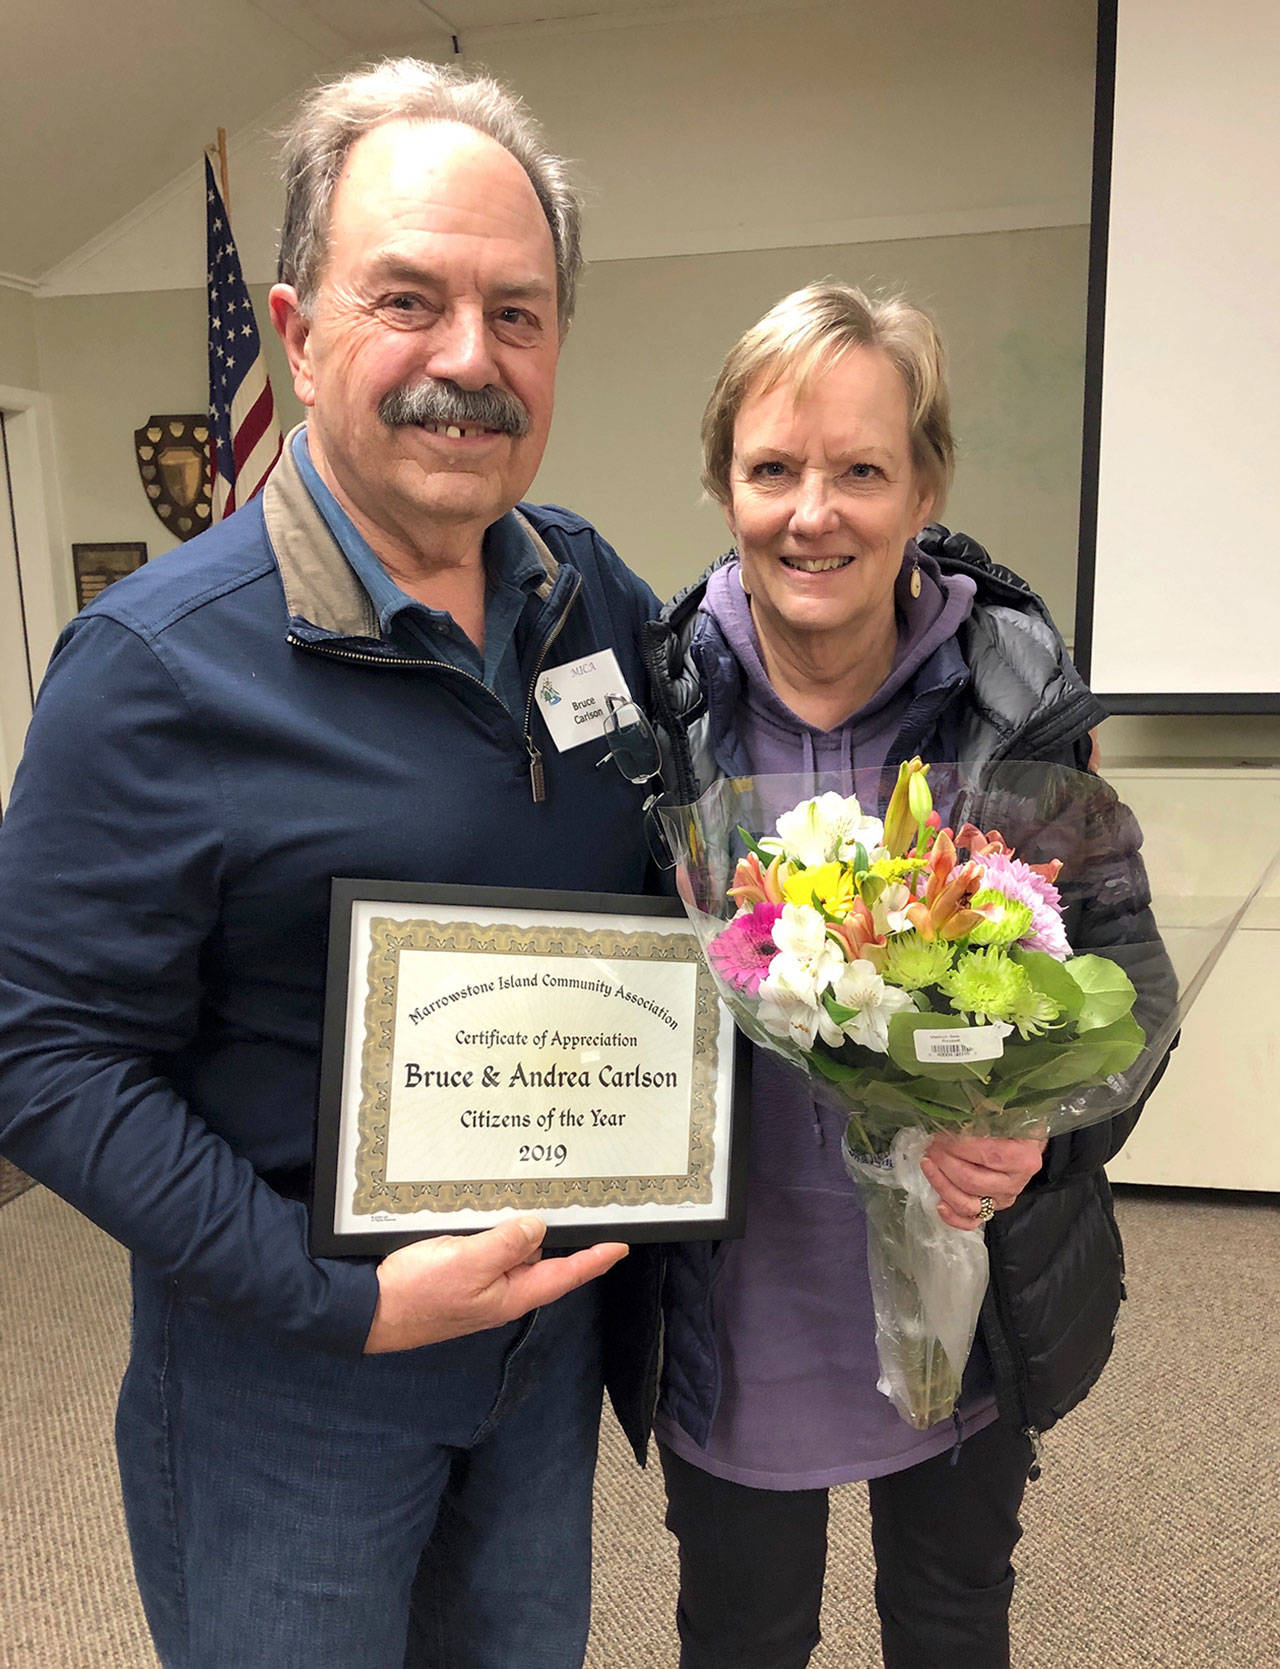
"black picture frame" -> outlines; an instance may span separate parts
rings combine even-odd
[[[473,1232],[518,1210],[533,1210],[547,1219],[546,1246],[567,1248],[603,1241],[638,1243],[740,1236],[744,1229],[751,1048],[719,1001],[681,904],[671,898],[529,889],[467,887],[338,877],[333,878],[309,1245],[315,1257],[379,1255],[435,1234]],[[695,1049],[714,1035],[714,1089],[701,1072],[700,1106],[709,1107],[715,1166],[692,1160],[695,1145],[705,1159],[708,1143],[690,1136],[690,1172],[711,1198],[669,1206],[641,1198],[646,1187],[680,1189],[689,1178],[634,1172],[609,1177],[608,1187],[624,1190],[616,1200],[545,1207],[543,1190],[568,1177],[570,1187],[602,1183],[602,1178],[577,1179],[571,1168],[560,1176],[499,1177],[461,1184],[420,1177],[393,1181],[376,1174],[390,1147],[397,1018],[400,1014],[399,977],[374,976],[372,969],[399,968],[403,921],[420,922],[432,952],[471,951],[475,929],[461,915],[501,918],[500,933],[525,937],[582,933],[586,942],[599,937],[586,926],[560,927],[564,916],[585,918],[607,936],[615,922],[639,918],[677,949],[679,964],[695,966]],[[449,1193],[454,1188],[499,1194],[499,1203],[459,1209],[457,1202],[438,1210],[420,1200],[423,1192]],[[380,1212],[364,1211],[365,1225],[353,1224],[352,1188],[357,1196],[396,1195],[396,1207]],[[486,955],[518,969],[521,953],[573,957],[576,952],[525,944],[519,953],[488,949]],[[648,935],[622,934],[629,947],[621,960],[654,969],[644,950]],[[492,1021],[496,999],[490,998],[470,1011]],[[372,913],[385,906],[402,912],[395,925]],[[469,985],[454,1012],[461,1017],[472,1001]],[[599,959],[599,949],[584,948],[579,954]],[[359,1037],[357,1061],[351,1041]]]

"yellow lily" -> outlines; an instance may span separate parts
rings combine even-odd
[[[920,825],[932,809],[932,798],[926,779],[929,767],[917,756],[900,764],[898,777],[885,814],[883,844],[891,856],[901,857],[908,851]]]

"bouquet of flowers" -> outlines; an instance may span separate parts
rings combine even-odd
[[[1019,766],[1005,784],[964,785],[953,768],[941,767],[952,807],[999,813],[1008,828],[944,825],[930,787],[931,768],[915,758],[901,766],[882,818],[865,811],[857,796],[828,792],[791,804],[763,828],[787,779],[754,778],[717,783],[696,806],[668,809],[663,820],[679,861],[678,887],[725,1002],[753,1041],[792,1060],[848,1113],[844,1158],[865,1202],[882,1389],[910,1424],[924,1429],[953,1412],[988,1278],[984,1237],[943,1223],[919,1163],[934,1133],[947,1130],[1042,1136],[1113,1115],[1134,1102],[1168,1048],[1177,1023],[1177,984],[1152,924],[1133,820],[1100,779],[1051,767]],[[1070,944],[1066,920],[1071,899],[1113,916],[1126,904],[1146,932],[1141,942],[1108,943],[1105,957]]]

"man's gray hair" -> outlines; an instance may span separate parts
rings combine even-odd
[[[280,281],[294,286],[304,313],[312,311],[326,254],[333,194],[351,149],[368,132],[389,120],[457,122],[492,138],[519,162],[531,182],[550,228],[555,254],[560,329],[568,328],[582,262],[580,235],[582,199],[564,160],[546,149],[540,126],[519,98],[488,76],[465,73],[455,67],[407,58],[389,59],[315,88],[305,99],[284,138],[283,162],[286,193],[278,272]]]

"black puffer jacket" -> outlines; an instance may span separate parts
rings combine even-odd
[[[979,1325],[992,1363],[1000,1413],[1035,1439],[1085,1396],[1108,1360],[1124,1286],[1122,1249],[1103,1166],[1119,1150],[1139,1116],[1140,1105],[1113,1119],[1052,1138],[1037,1178],[986,1227],[991,1275]],[[930,525],[918,543],[946,574],[968,574],[977,587],[972,613],[958,635],[959,673],[941,711],[908,712],[887,765],[915,755],[960,762],[968,779],[980,783],[991,766],[1025,760],[1086,770],[1091,748],[1089,732],[1106,713],[1080,678],[1042,601],[1011,571],[999,566],[969,537]],[[690,802],[717,776],[749,771],[732,730],[736,664],[713,621],[697,612],[709,577],[705,574],[647,627],[650,712],[662,730],[667,756],[664,777],[671,803]],[[1117,803],[1112,789],[1098,779],[1097,823],[1107,839],[1091,857],[1089,895],[1067,900],[1067,931],[1076,950],[1151,944],[1143,1019],[1148,1025],[1167,1014],[1175,989],[1172,972],[1158,945],[1136,823],[1128,815],[1122,851],[1115,844]],[[677,1399],[694,1428],[709,1428],[718,1384],[709,1297],[712,1249],[697,1243],[673,1249],[667,1276],[669,1348],[682,1367]],[[979,793],[965,810],[980,827],[999,827],[999,796]]]

